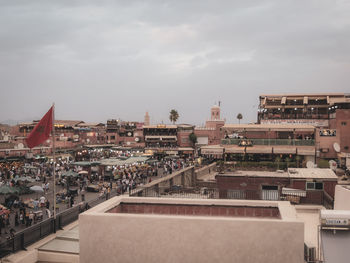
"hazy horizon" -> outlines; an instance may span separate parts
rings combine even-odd
[[[350,68],[350,3],[344,0],[300,1],[257,0],[247,1],[147,1],[77,0],[46,1],[0,0],[0,20],[3,25],[0,30],[0,123],[7,120],[28,121],[41,118],[55,102],[57,119],[82,120],[86,122],[104,122],[112,118],[142,122],[145,112],[149,112],[152,123],[170,123],[168,116],[171,109],[176,109],[180,116],[178,123],[204,124],[210,116],[210,107],[220,100],[222,117],[229,123],[237,123],[236,114],[243,113],[243,123],[256,122],[259,95],[265,93],[292,93],[349,92]]]

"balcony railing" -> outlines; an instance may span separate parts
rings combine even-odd
[[[315,140],[311,139],[310,140],[294,139],[247,139],[252,143],[253,147],[255,145],[284,145],[303,146],[314,146],[315,144]],[[240,145],[241,140],[243,139],[222,139],[221,143],[225,145]]]
[[[285,114],[277,113],[259,113],[259,118],[264,120],[273,119],[328,119],[329,117],[330,116],[326,113],[327,114],[319,114],[301,113],[296,112],[294,113],[283,113]]]

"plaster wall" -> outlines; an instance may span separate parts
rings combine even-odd
[[[270,262],[302,263],[304,248],[304,224],[296,219],[295,212],[288,203],[279,205],[270,201],[270,205],[278,205],[281,212],[282,219],[232,218],[209,216],[193,216],[141,214],[130,214],[102,213],[94,209],[90,212],[81,214],[79,218],[80,244],[80,262]],[[252,202],[241,202],[231,202],[249,205],[258,204],[263,204],[256,201]],[[113,205],[111,200],[103,209],[108,209]],[[230,203],[229,201],[210,200],[220,203]],[[151,198],[152,203],[160,200]],[[184,199],[183,203],[191,202]],[[138,197],[132,200],[138,201]],[[181,200],[174,200],[173,203]]]
[[[335,190],[334,209],[335,210],[350,210],[350,201],[349,203],[350,197],[350,189],[344,188],[344,187],[340,185],[336,185]]]

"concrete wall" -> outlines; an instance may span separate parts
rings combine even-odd
[[[215,162],[211,164],[203,167],[199,169],[195,170],[196,177],[197,179],[202,176],[212,173],[216,171],[216,164]]]
[[[337,210],[350,210],[350,201],[349,203],[350,197],[350,189],[344,188],[343,186],[339,185],[338,184],[335,188],[335,192],[334,209]]]
[[[350,109],[338,109],[336,112],[337,127],[337,131],[340,135],[340,143],[341,151],[343,152],[350,153]],[[341,125],[343,121],[345,125]]]
[[[267,262],[271,263],[275,262],[298,263],[303,262],[304,232],[304,224],[296,219],[295,212],[288,202],[258,202],[223,200],[205,200],[140,198],[126,198],[116,197],[80,215],[79,219],[80,243],[80,262]],[[218,204],[263,205],[278,206],[281,213],[282,219],[232,218],[213,216],[186,216],[104,213],[104,212],[119,203],[128,200],[142,202],[169,202]],[[281,208],[287,206],[285,210]]]
[[[217,184],[219,191],[219,198],[227,198],[227,190],[242,190],[247,191],[247,199],[260,199],[260,192],[262,188],[262,185],[273,185],[278,186],[280,191],[284,187],[288,187],[297,189],[306,190],[306,179],[291,180],[290,178],[272,177],[233,176],[217,175]],[[322,205],[324,196],[323,190],[308,190],[306,196],[306,197],[301,198],[301,203],[314,204],[318,204]],[[337,180],[321,180],[324,184],[324,190],[334,199],[334,191]]]
[[[175,172],[164,177],[159,178],[146,185],[145,187],[148,192],[153,191],[158,192],[159,188],[163,189],[171,187],[173,185],[181,185],[185,187],[192,187],[195,183],[194,167],[192,166],[191,166]],[[136,196],[142,196],[142,191],[146,191],[141,189],[140,190],[136,190],[134,194]]]

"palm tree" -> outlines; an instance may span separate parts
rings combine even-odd
[[[278,156],[275,158],[275,163],[277,163],[277,170],[279,170],[281,158]]]
[[[239,113],[236,118],[239,120],[239,124],[240,124],[240,120],[243,119],[243,115],[240,113]]]
[[[192,132],[192,133],[189,134],[189,139],[190,141],[193,145],[194,147],[197,142],[197,138],[196,134]]]
[[[179,116],[178,112],[174,109],[173,108],[170,112],[170,114],[169,118],[171,122],[173,122],[174,125],[177,120],[178,120]]]

